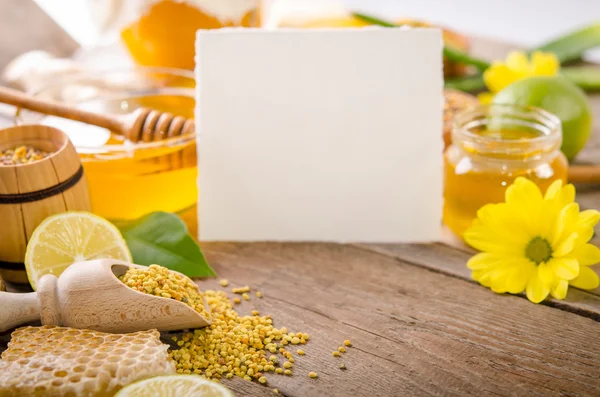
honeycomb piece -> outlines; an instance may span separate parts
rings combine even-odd
[[[43,326],[41,327],[25,327],[15,330],[6,350],[1,354],[0,367],[0,397],[17,396],[111,396],[122,387],[134,381],[153,376],[175,373],[175,366],[167,352],[168,347],[159,340],[159,332],[155,330],[144,331],[127,334],[113,334],[65,327]]]

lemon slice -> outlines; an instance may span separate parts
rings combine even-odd
[[[220,384],[197,375],[167,375],[150,378],[129,384],[118,392],[114,397],[232,397],[235,395],[228,389]]]
[[[132,258],[125,241],[117,228],[111,223],[105,219],[87,212],[67,212],[48,217],[34,231],[28,243],[25,258],[25,266],[29,280],[34,290],[37,282],[42,276],[49,273],[58,277],[67,267],[73,263],[88,260],[106,258],[116,259],[131,262]]]

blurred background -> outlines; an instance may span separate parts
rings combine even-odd
[[[276,6],[305,7],[336,7],[337,3],[341,3],[352,9],[356,9],[386,17],[422,19],[456,29],[468,34],[497,39],[511,43],[532,46],[554,36],[559,35],[576,27],[589,24],[600,18],[600,0],[487,0],[422,0],[418,1],[394,0],[345,0],[341,1],[317,0],[265,0],[265,8],[273,7],[273,3],[282,3]],[[104,39],[98,21],[108,16],[109,5],[103,13],[97,5],[122,2],[126,0],[34,0],[43,9],[83,46],[96,45]],[[89,13],[90,3],[96,7],[95,21]],[[7,0],[20,4],[31,0]],[[593,55],[600,60],[600,52]]]

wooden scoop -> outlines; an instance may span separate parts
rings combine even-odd
[[[147,142],[156,141],[178,136],[190,134],[195,131],[194,121],[186,118],[169,113],[142,107],[126,115],[113,115],[94,113],[63,104],[33,97],[16,90],[0,87],[0,102],[35,111],[44,114],[56,116],[102,127],[116,133],[121,134],[134,143],[140,141]]]
[[[76,263],[68,267],[59,277],[49,274],[42,276],[37,285],[37,292],[29,293],[16,293],[0,292],[0,332],[16,327],[25,323],[41,320],[43,325],[53,325],[95,330],[104,332],[125,333],[151,329],[166,331],[205,327],[211,323],[210,319],[206,319],[186,304],[173,299],[154,296],[137,291],[127,286],[117,278],[126,272],[129,267],[145,267],[111,259],[101,259]],[[210,313],[208,305],[205,300],[205,309]]]

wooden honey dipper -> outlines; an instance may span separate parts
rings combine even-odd
[[[128,114],[122,115],[113,115],[94,113],[56,102],[35,98],[19,91],[0,86],[0,102],[45,114],[81,122],[105,128],[115,133],[121,134],[134,143],[141,141],[146,142],[156,141],[193,133],[195,129],[194,120],[148,108],[141,107]]]
[[[41,320],[43,325],[54,325],[108,332],[123,333],[152,329],[164,331],[199,328],[210,324],[210,320],[203,317],[196,311],[186,304],[176,300],[152,295],[137,291],[124,284],[118,277],[122,275],[131,267],[145,267],[111,259],[101,259],[72,264],[58,278],[51,274],[44,275],[37,284],[37,292],[29,293],[18,293],[0,292],[0,333],[25,323]],[[206,312],[211,313],[205,299],[204,304]]]

